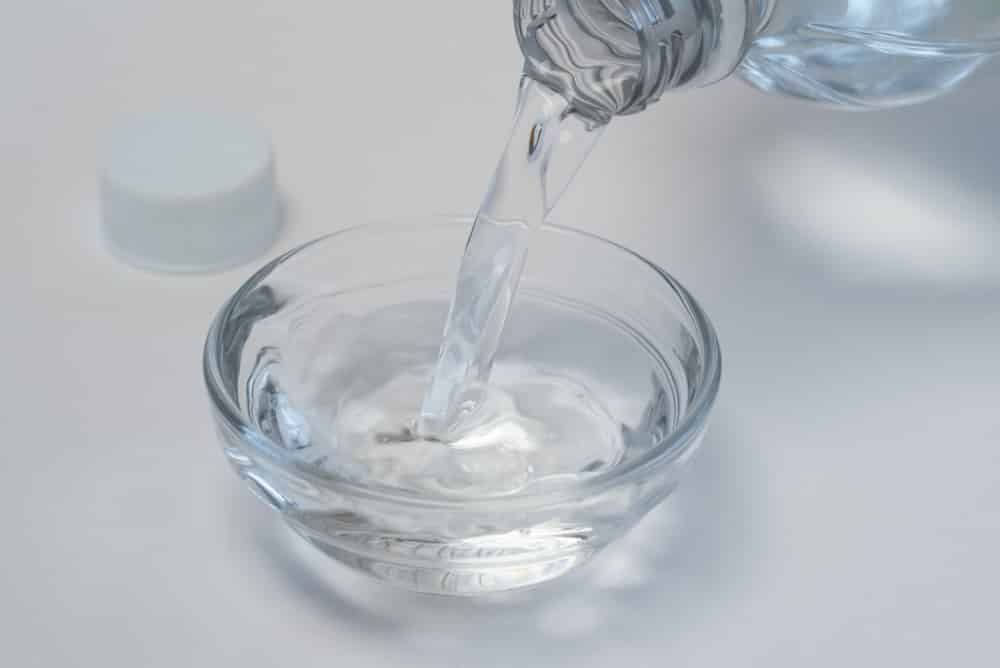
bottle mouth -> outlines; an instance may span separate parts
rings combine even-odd
[[[672,3],[662,0],[514,0],[514,26],[525,61],[525,75],[554,89],[569,100],[574,111],[598,124],[607,123],[613,116],[637,113],[658,99],[665,90],[685,84],[695,78],[709,49],[705,39],[712,26],[702,2]]]

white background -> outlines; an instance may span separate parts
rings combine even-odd
[[[519,66],[506,0],[469,1],[137,0],[6,2],[0,11],[0,266],[3,282],[0,483],[0,663],[7,665],[175,666],[608,665],[689,666],[996,665],[1000,548],[1000,140],[997,66],[978,74],[954,95],[918,108],[875,114],[836,113],[764,96],[734,81],[668,98],[643,116],[615,121],[559,210],[557,219],[636,248],[672,271],[698,296],[718,326],[724,353],[724,383],[712,430],[690,479],[622,545],[568,581],[493,603],[416,597],[369,583],[303,551],[228,471],[215,441],[200,377],[200,346],[212,312],[252,269],[183,278],[139,272],[110,258],[99,239],[94,188],[102,137],[124,116],[181,102],[248,113],[273,134],[290,215],[275,252],[344,226],[413,213],[473,211],[505,138]]]

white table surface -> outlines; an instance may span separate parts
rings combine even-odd
[[[112,259],[101,245],[96,222],[95,175],[103,135],[127,114],[185,103],[248,112],[273,134],[290,215],[273,254],[326,231],[409,213],[473,211],[505,137],[519,64],[505,0],[406,2],[8,0],[0,12],[0,269],[3,281],[0,483],[0,664],[7,666],[476,666],[691,666],[996,665],[1000,550],[1000,87],[995,65],[950,97],[918,108],[876,114],[837,113],[765,97],[736,82],[670,98],[645,115],[614,123],[560,209],[557,219],[629,244],[670,269],[697,294],[718,326],[724,350],[724,383],[710,435],[687,483],[623,543],[567,582],[493,603],[418,597],[372,584],[304,551],[231,475],[216,445],[200,377],[201,340],[214,310],[252,267],[209,276],[181,277],[142,273]]]

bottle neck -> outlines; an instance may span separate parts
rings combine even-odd
[[[684,87],[708,85],[728,76],[739,64],[749,44],[774,0],[514,0],[514,25],[525,60],[525,74],[553,88],[569,99],[574,111],[602,125],[614,115],[638,113],[660,98],[665,91]]]

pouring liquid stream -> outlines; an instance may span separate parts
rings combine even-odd
[[[532,233],[540,227],[602,134],[603,126],[593,127],[586,120],[573,113],[566,99],[542,84],[526,78],[522,82],[513,129],[476,218],[461,263],[436,365],[418,417],[416,430],[422,437],[450,441],[458,421],[475,407],[475,389],[488,381],[526,260]]]

